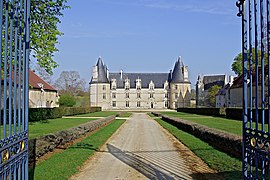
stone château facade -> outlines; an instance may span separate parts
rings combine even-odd
[[[179,107],[190,107],[190,100],[191,84],[188,78],[188,67],[184,65],[180,57],[176,62],[173,71],[172,70],[168,73],[126,73],[122,71],[115,73],[110,73],[99,56],[96,66],[93,67],[92,78],[90,82],[90,106],[100,106],[104,110],[136,109],[140,110],[147,109],[169,109],[167,108],[175,109]]]

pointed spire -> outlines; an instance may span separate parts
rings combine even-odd
[[[105,69],[107,67],[105,66],[104,65],[101,57],[99,55],[98,61],[96,65],[98,70],[98,78],[97,83],[109,83],[109,81],[107,77],[107,73]]]
[[[169,82],[174,83],[179,83],[184,81],[184,79],[182,69],[181,63],[180,60],[181,62],[181,57],[179,57],[176,62],[173,70],[172,77],[171,81]]]

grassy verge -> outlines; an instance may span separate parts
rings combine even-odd
[[[117,113],[118,112],[110,111],[100,111],[98,112],[89,113],[85,114],[77,115],[79,117],[105,117],[113,115],[116,115]]]
[[[85,161],[99,149],[101,145],[103,145],[110,136],[123,124],[125,120],[116,120],[111,123],[93,134],[82,141],[70,147],[61,153],[55,154],[47,160],[42,162],[36,166],[34,173],[34,179],[44,180],[55,179],[67,179],[74,174],[78,172],[78,167],[82,166]],[[33,178],[33,173],[32,176]]]
[[[29,124],[29,139],[41,136],[47,134],[56,132],[62,130],[68,129],[79,125],[96,119],[91,119],[73,118],[60,118],[56,119],[51,119],[44,121],[32,123]]]
[[[122,113],[119,117],[124,118],[126,117],[127,118],[131,116],[133,114],[130,112],[126,112]]]
[[[242,166],[241,161],[235,158],[231,157],[225,153],[221,152],[204,142],[194,136],[182,131],[166,122],[162,121],[160,118],[156,118],[156,121],[166,129],[184,144],[205,162],[209,165],[210,168],[217,170],[219,174],[223,176],[226,179],[241,179],[241,168]]]

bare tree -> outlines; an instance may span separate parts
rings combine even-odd
[[[56,87],[60,92],[61,93],[67,93],[73,95],[77,95],[85,90],[85,85],[86,83],[84,79],[81,79],[80,74],[76,71],[62,71],[59,77],[55,82],[54,87]]]

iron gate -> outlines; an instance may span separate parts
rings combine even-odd
[[[243,79],[243,133],[243,147],[242,151],[243,155],[243,179],[270,179],[270,124],[269,120],[270,114],[270,98],[269,94],[270,90],[270,70],[269,66],[270,42],[270,0],[240,0],[235,3],[239,9],[238,16],[242,16],[242,35]]]
[[[1,111],[0,118],[1,122],[0,133],[0,179],[28,179],[28,84],[29,48],[30,4],[30,0],[0,0],[0,30],[1,34],[0,47],[1,68],[0,73],[1,80],[0,87],[0,101]]]

